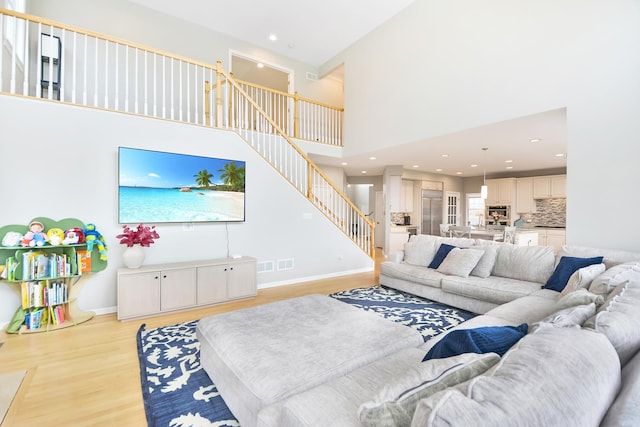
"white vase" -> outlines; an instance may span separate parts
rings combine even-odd
[[[145,258],[145,254],[143,248],[138,245],[134,245],[126,248],[123,254],[123,260],[127,268],[139,268],[142,264]]]

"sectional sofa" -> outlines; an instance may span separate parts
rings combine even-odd
[[[528,247],[416,235],[395,258],[380,265],[382,284],[482,314],[424,343],[409,331],[395,329],[346,304],[337,305],[318,295],[212,316],[199,322],[197,331],[201,344],[201,363],[243,426],[491,426],[500,425],[543,426],[640,426],[640,254],[580,247],[565,247],[556,257],[547,247]]]

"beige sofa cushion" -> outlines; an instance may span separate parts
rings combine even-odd
[[[466,387],[460,386],[440,392],[419,402],[414,415],[412,427],[431,426],[481,427],[486,426],[598,426],[616,396],[621,381],[620,366],[614,349],[603,335],[586,329],[545,327],[541,328],[526,336],[503,357],[500,363],[486,373],[469,382]]]
[[[502,304],[530,294],[540,289],[541,284],[531,282],[501,277],[492,276],[487,279],[471,276],[465,278],[454,276],[443,276],[441,286],[444,291],[454,294],[492,303],[497,304]]]
[[[595,278],[604,272],[606,268],[604,263],[600,263],[581,268],[574,272],[570,277],[565,287],[560,294],[563,296],[582,288],[588,288]]]
[[[471,272],[476,266],[484,254],[484,251],[470,248],[463,249],[456,247],[450,251],[442,262],[437,268],[437,271],[447,275],[453,275],[461,277],[468,277]]]
[[[634,269],[640,268],[640,262],[628,262],[626,263],[618,264],[608,269],[593,280],[589,287],[590,292],[601,295],[607,295],[617,287],[635,275]]]
[[[553,272],[555,267],[555,258],[552,247],[548,246],[519,246],[508,244],[499,245],[497,258],[492,271],[492,275],[502,277],[543,284],[546,283]]]
[[[628,274],[628,280],[620,285],[614,290],[595,316],[585,323],[585,327],[591,327],[606,336],[617,351],[623,366],[629,361],[640,348],[640,267],[628,271],[634,275]]]

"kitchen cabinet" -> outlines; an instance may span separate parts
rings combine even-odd
[[[567,196],[566,183],[566,175],[555,175],[551,176],[533,177],[533,193],[534,199],[545,198],[564,198]]]
[[[119,268],[117,272],[117,283],[118,319],[123,320],[150,316],[163,313],[200,307],[242,298],[254,297],[257,293],[256,274],[256,259],[249,257],[243,257],[235,259],[226,258],[200,261],[171,263],[145,266],[137,269]]]
[[[536,210],[535,200],[533,196],[533,178],[518,178],[516,181],[516,213],[534,213]]]
[[[402,180],[401,188],[401,192],[400,205],[401,212],[411,213],[413,210],[414,186],[414,182],[410,180]]]
[[[543,229],[539,228],[536,229],[538,233],[539,245],[546,246],[552,246],[554,249],[554,253],[557,254],[560,250],[566,243],[566,231],[563,229]]]
[[[409,232],[407,227],[399,226],[391,226],[390,234],[389,251],[399,251],[404,250],[404,244],[408,242],[409,238]]]
[[[488,194],[484,205],[502,205],[513,206],[516,202],[516,178],[504,178],[500,179],[493,179],[485,180],[488,188]]]
[[[520,246],[535,246],[539,244],[539,233],[535,231],[522,231],[518,230],[515,235],[514,240],[514,244]]]

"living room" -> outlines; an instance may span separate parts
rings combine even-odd
[[[638,176],[636,136],[640,126],[634,118],[640,110],[637,77],[640,65],[631,40],[637,40],[637,10],[624,1],[611,3],[566,1],[552,6],[520,4],[457,2],[448,5],[420,0],[383,26],[319,68],[319,75],[343,62],[349,67],[345,79],[345,102],[348,106],[345,153],[362,155],[394,143],[401,150],[404,143],[560,107],[567,107],[569,137],[568,162],[567,241],[572,244],[638,251],[638,225],[631,221],[625,228],[610,228],[610,205],[628,218],[640,207],[634,191]],[[3,223],[23,223],[41,214],[55,218],[76,217],[96,223],[109,242],[111,269],[95,276],[80,302],[84,307],[107,312],[115,306],[115,273],[122,249],[114,237],[121,230],[115,219],[116,146],[134,145],[175,151],[176,140],[184,151],[203,153],[202,144],[212,139],[212,132],[199,129],[186,130],[173,124],[148,124],[137,118],[121,118],[109,113],[77,111],[71,107],[38,106],[34,101],[2,98],[0,108],[8,126],[3,126],[4,141],[1,158],[5,159],[2,194],[12,196],[4,207]],[[160,229],[162,240],[148,251],[148,263],[227,255],[227,240],[231,241],[232,252],[272,259],[296,257],[296,270],[265,279],[264,283],[282,284],[373,269],[372,262],[344,241],[324,241],[329,226],[314,213],[311,222],[303,217],[311,207],[279,183],[274,172],[261,165],[255,153],[224,133],[215,134],[217,153],[246,158],[254,168],[253,192],[248,211],[253,220],[241,227],[206,227],[189,236],[177,228]],[[196,49],[182,37],[154,39],[153,18],[159,15],[122,1],[102,2],[88,7],[81,2],[34,2],[32,13],[128,39],[138,40],[179,53]],[[0,291],[0,321],[9,321],[19,300],[4,286]],[[401,76],[391,90],[371,91],[370,87],[384,87],[390,75]],[[404,105],[408,99],[419,99],[418,108],[394,109],[387,105]],[[48,188],[52,175],[65,190],[59,193]],[[208,51],[206,60],[213,62],[227,54]],[[427,44],[435,35],[446,44]],[[13,176],[26,176],[18,189]],[[287,206],[286,213],[272,202],[276,193],[279,206]],[[116,29],[105,15],[121,23]],[[495,18],[496,9],[508,20]],[[193,244],[204,239],[206,245]]]

